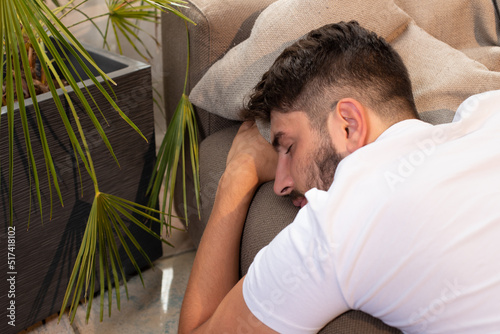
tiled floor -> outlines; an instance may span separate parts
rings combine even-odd
[[[165,245],[163,251],[164,256],[154,262],[155,268],[144,271],[143,276],[145,284],[145,289],[137,275],[127,282],[129,293],[129,300],[127,301],[123,288],[121,295],[121,310],[116,309],[116,299],[114,298],[111,317],[107,318],[107,296],[104,305],[105,309],[103,322],[99,322],[99,295],[94,299],[88,324],[85,323],[86,307],[81,304],[72,325],[66,316],[57,324],[58,316],[55,315],[45,320],[45,323],[36,324],[21,333],[38,334],[51,334],[55,333],[74,334],[88,334],[101,333],[112,334],[116,333],[125,334],[136,334],[177,333],[179,312],[195,254],[194,247],[185,232],[176,231],[167,239],[177,247],[173,248]]]

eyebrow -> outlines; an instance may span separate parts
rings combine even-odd
[[[272,141],[272,145],[276,152],[277,150],[278,152],[278,148],[281,144],[281,139],[284,135],[284,132],[280,131],[275,134],[273,139]]]

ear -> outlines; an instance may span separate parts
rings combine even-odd
[[[346,150],[349,154],[366,145],[367,143],[369,129],[368,128],[368,117],[366,108],[357,100],[350,98],[344,98],[338,102],[335,110],[338,121],[339,120],[342,127]]]

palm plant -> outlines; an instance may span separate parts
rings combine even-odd
[[[4,88],[2,99],[2,113],[7,116],[9,146],[8,169],[9,225],[14,226],[13,204],[14,144],[14,115],[18,112],[22,123],[27,159],[42,221],[44,216],[40,188],[40,165],[44,166],[50,190],[50,216],[52,212],[52,188],[62,205],[63,200],[59,186],[58,178],[45,131],[45,126],[37,100],[37,90],[50,91],[76,156],[82,161],[94,187],[94,199],[78,255],[69,282],[61,309],[63,312],[70,304],[70,320],[74,319],[83,292],[84,298],[90,297],[87,307],[87,321],[89,317],[98,274],[101,294],[100,304],[101,321],[103,317],[104,289],[108,290],[110,316],[112,301],[111,294],[114,285],[118,308],[120,308],[120,274],[127,292],[125,276],[115,240],[116,235],[142,279],[140,270],[126,243],[127,238],[152,265],[147,256],[123,221],[127,219],[157,238],[162,238],[148,228],[147,221],[157,222],[163,226],[165,209],[171,212],[164,204],[160,211],[155,209],[156,200],[163,181],[167,188],[172,188],[174,183],[170,181],[178,163],[180,154],[184,157],[184,129],[188,128],[194,177],[198,180],[198,152],[194,114],[185,92],[181,98],[176,118],[169,127],[162,146],[166,151],[159,155],[168,159],[159,159],[155,176],[150,185],[152,198],[148,207],[100,191],[93,158],[81,122],[82,115],[77,110],[69,94],[69,86],[85,110],[85,114],[92,122],[113,158],[118,163],[111,144],[99,121],[99,117],[106,117],[85,84],[77,84],[83,81],[73,64],[64,62],[70,53],[115,111],[137,132],[146,140],[139,129],[127,116],[114,101],[111,87],[114,83],[95,63],[85,49],[61,21],[61,17],[72,10],[81,12],[91,24],[95,18],[89,17],[74,0],[70,0],[61,5],[57,0],[52,1],[59,7],[52,11],[43,0],[0,1],[0,34],[2,38],[3,59],[0,68],[0,82]],[[157,22],[159,11],[170,11],[188,22],[192,22],[174,7],[186,4],[181,0],[107,0],[109,21],[105,31],[99,31],[106,41],[110,27],[115,35],[119,30],[139,54],[146,58],[134,42],[140,41],[137,35],[137,20]],[[44,164],[35,161],[26,110],[26,98],[31,99],[34,110],[39,138],[43,150]],[[90,69],[97,71],[104,81],[99,81]],[[64,110],[63,103],[69,106],[70,116]],[[39,71],[34,70],[35,62],[40,67]],[[61,87],[62,97],[55,91]],[[71,123],[76,124],[76,132],[72,127]],[[14,109],[16,100],[19,110]],[[165,166],[168,170],[165,179]],[[54,57],[49,58],[47,51]]]

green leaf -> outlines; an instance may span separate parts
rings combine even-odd
[[[118,307],[120,308],[118,267],[125,286],[128,300],[128,291],[126,287],[126,279],[115,240],[115,235],[128,256],[144,286],[144,281],[139,267],[129,247],[129,242],[133,245],[152,267],[153,264],[125,223],[125,219],[143,229],[151,235],[165,243],[170,244],[159,235],[147,227],[145,223],[141,221],[136,217],[146,220],[161,221],[150,214],[150,208],[121,198],[113,195],[102,193],[97,193],[94,199],[84,235],[64,298],[59,318],[61,319],[72,295],[69,313],[71,322],[73,322],[84,285],[85,285],[85,296],[89,298],[87,309],[86,319],[89,319],[93,297],[95,292],[96,260],[99,271],[100,303],[100,320],[103,320],[105,288],[108,288],[108,314],[111,315],[112,295],[112,290],[114,286]],[[152,210],[158,214],[165,214],[157,210]]]
[[[156,207],[162,185],[164,186],[163,201],[160,206],[161,210],[167,212],[167,224],[171,227],[171,216],[173,208],[173,196],[171,196],[167,205],[167,193],[173,194],[175,191],[178,161],[182,161],[182,180],[184,208],[184,213],[187,225],[187,200],[186,196],[187,192],[185,180],[186,165],[185,160],[185,145],[189,145],[188,150],[191,161],[198,215],[200,218],[200,194],[199,171],[199,161],[198,132],[195,111],[186,93],[189,65],[189,35],[187,32],[188,44],[188,54],[184,87],[184,91],[167,128],[167,132],[162,141],[157,156],[157,160],[147,190],[150,195],[150,199],[148,203],[149,207]],[[186,143],[186,129],[188,134],[188,143]],[[186,31],[188,31],[186,23]]]
[[[194,24],[196,24],[177,9],[182,7],[187,8],[187,2],[178,0],[152,0],[148,1],[140,0],[106,0],[108,12],[99,14],[91,17],[86,13],[78,8],[82,4],[65,5],[58,9],[60,11],[66,10],[65,15],[72,11],[76,11],[82,15],[84,19],[68,26],[70,28],[89,21],[103,38],[103,48],[106,47],[109,51],[110,47],[107,41],[108,33],[111,27],[116,40],[119,53],[122,54],[122,48],[121,35],[125,38],[130,46],[145,60],[149,60],[151,55],[142,38],[138,36],[138,32],[148,35],[158,46],[160,45],[157,39],[152,35],[140,28],[140,22],[152,22],[159,26],[160,12],[171,12],[186,21]],[[107,17],[107,21],[104,33],[95,22],[95,20],[103,17]],[[144,55],[145,51],[149,56]],[[141,45],[141,49],[137,44]]]
[[[30,138],[24,88],[19,77],[25,76],[26,84],[33,106],[39,138],[43,152],[45,169],[50,190],[50,211],[52,216],[52,193],[53,189],[63,204],[56,171],[45,131],[45,127],[36,95],[30,64],[31,50],[36,53],[61,120],[77,160],[81,159],[87,173],[94,183],[95,196],[82,240],[61,307],[62,312],[69,306],[69,318],[73,321],[81,298],[89,299],[87,306],[87,322],[90,314],[98,273],[100,294],[100,318],[103,319],[104,290],[108,288],[108,314],[111,314],[113,285],[117,298],[117,305],[120,310],[120,276],[123,281],[125,292],[128,299],[128,292],[123,267],[116,242],[117,237],[143,281],[138,265],[130,252],[129,244],[133,245],[153,265],[126,225],[127,220],[170,245],[147,227],[147,221],[163,224],[167,213],[100,192],[92,157],[80,119],[86,117],[91,121],[111,154],[118,163],[111,145],[99,120],[107,118],[102,111],[102,107],[79,76],[72,77],[73,64],[66,64],[65,59],[71,54],[104,98],[132,129],[146,139],[135,124],[126,116],[116,103],[112,87],[113,82],[106,73],[99,69],[86,50],[54,13],[50,11],[43,0],[20,0],[16,1],[0,1],[0,31],[3,55],[0,71],[0,82],[5,88],[2,111],[6,110],[9,148],[8,159],[9,166],[8,171],[9,223],[13,226],[14,153],[14,125],[17,120],[14,107],[16,99],[19,106],[19,117],[23,131],[27,157],[30,170],[29,177],[33,184],[42,217],[42,204],[40,191],[39,162],[35,161],[32,144],[34,138]],[[122,22],[118,29],[125,33],[129,42],[133,44],[140,30],[137,21],[158,22],[158,10],[169,11],[191,22],[175,8],[185,6],[185,1],[141,1],[139,6],[134,6],[138,1],[121,1],[123,8],[119,9]],[[175,175],[179,161],[179,152],[191,152],[191,162],[197,164],[193,168],[193,173],[197,173],[198,153],[194,112],[185,94],[181,97],[178,122],[182,129],[169,135],[173,141],[161,146],[173,149],[177,156],[172,160],[162,161],[161,165]],[[71,0],[71,6],[65,5],[57,11],[64,16],[68,9],[82,12],[87,20],[91,18],[80,9],[80,4],[74,5]],[[186,124],[191,144],[187,149],[183,142]],[[83,110],[79,110],[69,92],[74,93]],[[92,74],[91,68],[95,69],[102,80]],[[66,113],[63,102],[67,104],[70,114]],[[50,52],[54,59],[49,59],[46,52]],[[170,190],[176,184],[170,182]],[[101,33],[105,38],[108,33]]]

